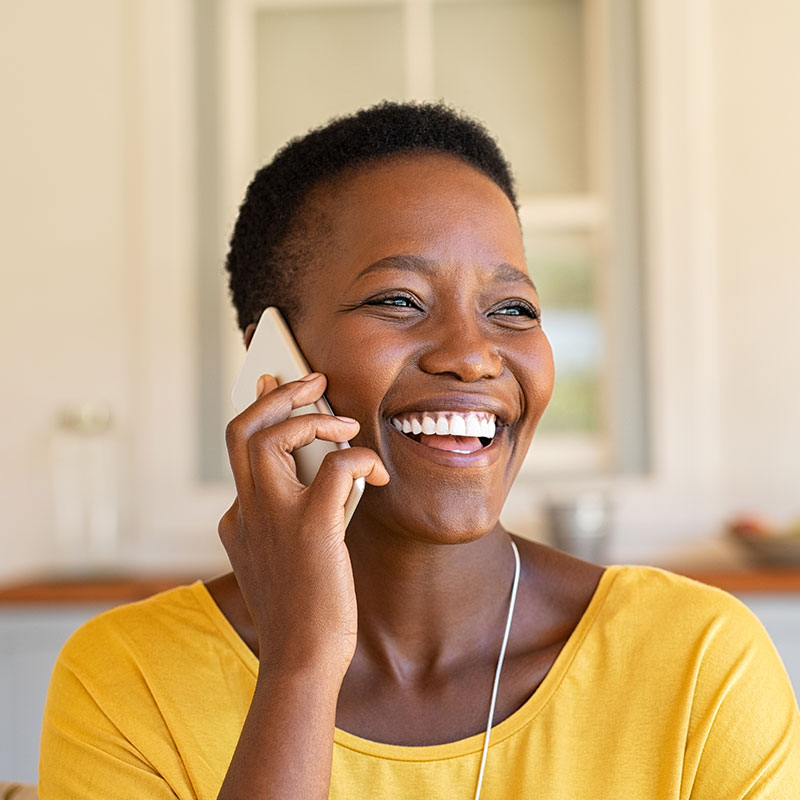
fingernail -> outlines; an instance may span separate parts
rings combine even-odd
[[[320,377],[320,373],[310,373],[310,374],[303,377],[299,379],[299,381],[306,382],[314,380]]]
[[[354,423],[358,421],[353,418],[337,415],[337,419],[341,420],[341,421],[349,423]]]

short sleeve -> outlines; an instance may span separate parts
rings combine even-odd
[[[108,800],[132,800],[146,797],[150,800],[175,800],[176,795],[163,778],[159,776],[114,724],[68,663],[63,651],[55,666],[49,687],[43,723],[39,772],[39,797],[43,800],[85,800],[92,797],[102,797]]]
[[[736,599],[731,598],[727,612],[711,622],[702,637],[692,706],[690,729],[685,755],[683,781],[692,790],[680,793],[695,800],[779,800],[800,797],[800,715],[786,671],[766,631],[752,612]]]

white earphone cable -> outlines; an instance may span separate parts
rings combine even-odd
[[[515,572],[513,581],[506,625],[495,674],[488,719],[484,740],[476,791],[473,800],[479,800],[487,756],[492,724],[502,667],[511,627],[520,575],[520,558],[518,549],[512,538],[511,543],[515,558]]]

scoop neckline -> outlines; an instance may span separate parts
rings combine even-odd
[[[522,706],[491,729],[490,749],[516,733],[544,710],[568,672],[570,667],[598,616],[621,567],[613,565],[605,567],[586,609],[539,686]],[[344,748],[364,754],[395,761],[432,761],[460,757],[478,752],[483,748],[484,732],[450,742],[428,745],[397,745],[370,740],[336,727],[334,731],[334,742]],[[204,583],[198,580],[191,586],[197,599],[223,637],[233,649],[248,670],[256,678],[258,671],[258,660],[217,605]]]

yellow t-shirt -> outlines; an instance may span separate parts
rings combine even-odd
[[[508,798],[619,800],[752,800],[800,798],[800,715],[785,671],[762,625],[742,603],[725,593],[655,568],[615,566],[607,568],[588,608],[539,688],[519,710],[493,728],[481,800]],[[44,720],[40,777],[41,800],[216,798],[244,722],[255,685],[258,661],[226,620],[201,582],[106,612],[81,628],[66,644],[54,669]],[[330,797],[339,800],[454,800],[473,797],[483,735],[435,746],[411,747],[375,743],[336,729]]]

